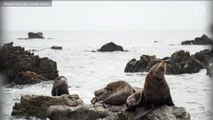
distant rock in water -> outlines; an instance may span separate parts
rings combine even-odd
[[[183,50],[179,50],[181,51],[177,51],[174,53],[169,57],[165,57],[161,59],[154,57],[156,56],[142,55],[140,59],[141,60],[136,60],[135,58],[129,61],[126,66],[124,72],[144,72],[144,71],[148,72],[151,67],[163,60],[167,61],[166,62],[166,74],[177,74],[192,73],[196,73],[200,71],[201,69],[206,68],[209,66],[209,61],[212,60],[213,56],[211,53],[213,51],[208,50],[204,50],[196,53],[194,55],[190,55],[190,53]]]
[[[102,46],[98,51],[103,52],[107,52],[120,51],[124,51],[123,47],[119,45],[114,44],[116,43],[111,42],[109,43],[108,43]]]
[[[66,106],[73,107],[80,105],[84,105],[84,103],[79,97],[77,94],[72,94],[74,95],[70,95],[54,96],[56,97],[52,96],[32,95],[27,95],[21,96],[21,98],[20,103],[15,103],[15,106],[14,104],[13,109],[11,115],[16,116],[34,116],[40,118],[47,118],[47,109],[51,106],[58,105],[62,105]]]
[[[25,84],[36,83],[42,80],[54,80],[57,76],[58,78],[58,73],[57,66],[56,62],[46,57],[42,58],[36,55],[36,56],[28,51],[26,51],[23,47],[17,46],[15,46],[14,48],[13,43],[9,43],[4,45],[2,46],[4,47],[0,48],[0,70],[9,77],[8,78],[6,82],[6,83]]]
[[[36,33],[30,32],[28,34],[28,39],[44,39],[43,33],[41,32]]]
[[[51,49],[60,50],[62,50],[62,47],[60,46],[52,46]]]
[[[181,44],[184,45],[213,45],[213,40],[209,38],[209,37],[204,34],[205,35],[203,35],[200,37],[198,37],[193,40],[187,40],[182,42]]]

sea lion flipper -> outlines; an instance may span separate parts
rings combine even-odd
[[[173,99],[172,101],[171,93],[169,96],[166,104],[169,106],[174,106]]]
[[[134,119],[137,120],[143,117],[147,114],[153,111],[155,108],[153,105],[148,106],[150,107],[144,107],[142,110],[138,111],[136,112],[138,112],[136,116],[135,115]]]

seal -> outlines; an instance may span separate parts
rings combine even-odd
[[[102,101],[103,105],[122,105],[126,103],[126,101],[127,97],[133,93],[134,91],[134,90],[130,84],[128,82],[124,81],[117,81],[109,83],[106,87],[99,90],[97,90],[94,92],[95,96],[91,101],[92,105],[93,104],[99,101]]]
[[[144,89],[142,89],[139,91],[130,95],[127,99],[126,103],[127,109],[125,110],[135,110],[135,108],[139,106],[143,106],[144,108],[144,110],[137,114],[138,115],[134,118],[138,119],[142,117],[153,110],[154,110],[155,107],[162,105],[166,105],[173,106],[174,104],[171,96],[169,87],[165,79],[164,72],[165,74],[166,69],[166,65],[165,61],[161,61],[161,62],[153,66],[149,71],[145,79]]]
[[[63,94],[69,94],[68,88],[68,84],[67,80],[64,76],[60,76],[58,77],[54,80],[54,81],[51,94],[53,95],[51,96],[61,96]]]

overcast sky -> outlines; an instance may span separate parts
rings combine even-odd
[[[53,1],[52,7],[4,7],[3,10],[4,30],[11,31],[40,31],[44,30],[55,31],[79,31],[92,30],[101,31],[99,30],[107,31],[122,30],[139,31],[143,31],[174,30],[180,30],[184,31],[189,30],[202,31],[207,29],[210,23],[210,2],[196,1],[172,1],[174,2],[166,1],[60,1]]]

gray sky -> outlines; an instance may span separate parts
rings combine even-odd
[[[206,30],[209,25],[210,21],[210,2],[196,1],[176,1],[172,2],[168,1],[60,1],[53,1],[53,7],[3,7],[4,17],[4,24],[3,28],[7,31],[40,31],[44,30],[57,31],[75,31],[94,30],[98,31],[102,30],[105,31],[124,30],[137,31],[141,31],[176,30],[174,31],[181,30],[190,30],[201,31]]]

